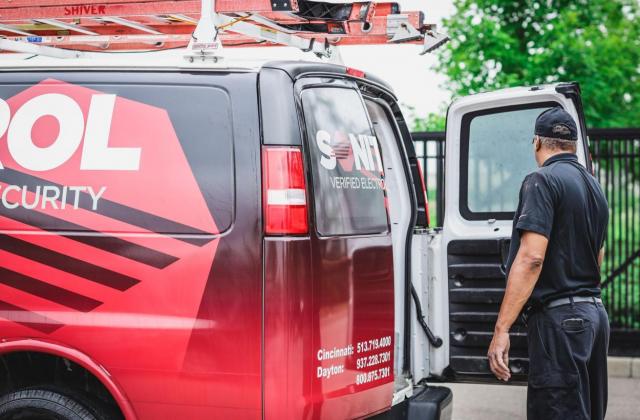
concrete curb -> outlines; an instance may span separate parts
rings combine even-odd
[[[608,377],[625,378],[633,378],[640,379],[640,358],[624,357],[608,357]]]

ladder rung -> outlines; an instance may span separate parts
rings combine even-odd
[[[34,36],[34,34],[25,31],[11,25],[8,25],[0,24],[0,31],[9,32],[21,35],[28,36]]]
[[[56,27],[67,30],[78,32],[87,35],[98,35],[97,33],[89,30],[79,25],[75,25],[67,23],[54,19],[34,19],[35,22]]]
[[[110,22],[127,27],[138,30],[144,32],[157,35],[162,34],[162,32],[156,30],[146,25],[122,18],[113,16],[107,16],[109,17],[97,18],[96,19],[102,22]]]

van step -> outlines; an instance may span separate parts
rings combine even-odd
[[[371,420],[422,420],[426,419],[433,420],[446,420],[451,419],[453,407],[453,397],[450,389],[445,387],[431,386],[419,386],[414,389],[413,396],[395,405],[389,410],[385,412],[369,418]]]

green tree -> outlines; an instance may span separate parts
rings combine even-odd
[[[634,0],[454,0],[456,11],[444,24],[445,30],[453,40],[439,51],[440,62],[437,68],[449,77],[446,87],[456,96],[515,86],[532,85],[562,81],[578,81],[581,85],[587,123],[589,127],[640,127],[640,1]],[[603,268],[605,276],[629,257],[623,245],[630,238],[639,238],[633,221],[638,212],[627,214],[637,207],[621,204],[619,197],[617,206],[611,209],[611,218],[618,221],[607,240],[606,254],[610,256]],[[614,297],[617,303],[612,310],[612,321],[620,326],[640,328],[640,312],[637,310],[639,295],[627,293],[626,284],[638,288],[638,279],[627,277],[627,270],[604,290],[604,297]],[[610,161],[599,161],[600,165],[615,173],[622,173],[628,186],[609,184],[611,194],[618,194],[626,188],[631,192],[628,199],[638,204],[636,166],[624,167],[619,157]],[[639,154],[637,147],[631,143],[631,150],[624,153]],[[636,268],[640,262],[636,259],[633,264]],[[638,249],[635,240],[632,249]],[[607,177],[601,182],[609,182]]]
[[[414,123],[414,132],[439,131],[445,131],[445,118],[444,113],[430,113],[426,118],[422,119],[416,119]]]
[[[513,86],[531,85],[561,81],[577,81],[581,84],[587,122],[591,127],[617,127],[640,126],[640,8],[638,0],[454,0],[456,11],[453,16],[444,21],[444,27],[453,40],[440,51],[440,63],[437,68],[447,74],[450,80],[447,86],[453,94],[462,95]]]
[[[405,104],[403,104],[404,109],[408,112],[409,120],[414,122],[411,128],[412,132],[423,132],[444,131],[446,122],[445,119],[446,109],[444,109],[440,112],[432,113],[428,114],[426,118],[421,118],[416,114],[415,107]]]

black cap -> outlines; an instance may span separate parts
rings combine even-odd
[[[555,107],[545,111],[538,116],[535,126],[535,134],[544,137],[556,138],[566,140],[577,141],[577,127],[573,118],[562,107]]]

